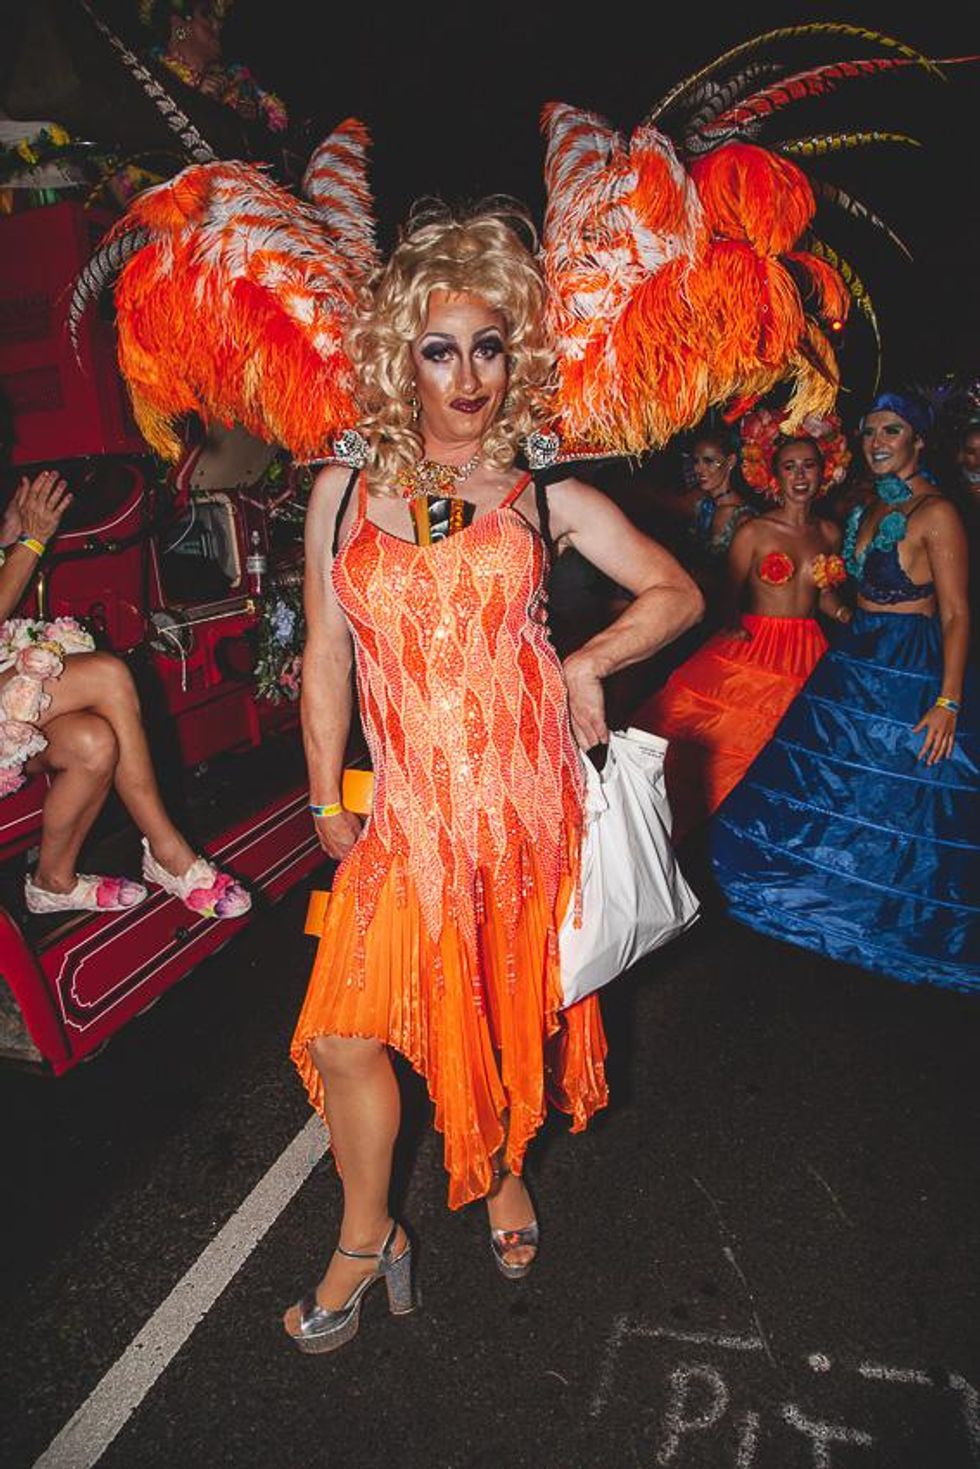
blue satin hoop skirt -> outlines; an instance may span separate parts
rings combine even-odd
[[[911,732],[940,690],[943,645],[938,617],[859,611],[835,648],[823,658],[741,783],[718,809],[711,830],[712,867],[732,916],[758,931],[894,978],[980,992],[980,689],[977,678],[968,679],[952,757],[929,767],[915,759],[924,735]]]

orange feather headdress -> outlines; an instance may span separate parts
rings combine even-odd
[[[640,454],[701,419],[709,407],[746,395],[761,396],[790,374],[798,380],[790,422],[832,409],[837,389],[836,363],[803,306],[798,287],[779,254],[792,246],[813,215],[815,201],[806,178],[795,165],[752,145],[729,143],[685,171],[670,141],[649,124],[636,129],[628,144],[597,117],[554,104],[546,110],[548,210],[545,223],[544,260],[560,366],[557,408],[565,431],[615,453]],[[843,313],[847,307],[846,288],[821,264],[815,274],[826,308]]]
[[[845,261],[809,233],[817,204],[812,186],[794,158],[817,156],[854,144],[913,140],[879,132],[785,140],[768,150],[757,142],[760,124],[800,97],[818,96],[853,78],[913,65],[936,70],[935,64],[891,38],[850,25],[818,23],[775,30],[742,44],[672,90],[627,139],[594,114],[554,102],[544,111],[548,200],[541,253],[559,369],[552,414],[566,441],[605,455],[634,455],[658,447],[717,405],[733,420],[781,383],[792,387],[781,421],[786,433],[832,410],[840,378],[827,324],[841,325],[853,298],[878,330],[866,289]],[[328,456],[333,437],[358,421],[354,374],[343,343],[356,300],[379,263],[366,167],[368,136],[364,125],[350,118],[320,146],[307,168],[301,200],[254,165],[204,161],[138,198],[80,277],[69,317],[74,332],[87,301],[116,274],[120,359],[139,425],[151,446],[169,458],[180,452],[175,422],[186,413],[235,422],[305,458]],[[888,48],[888,56],[831,64],[775,79],[778,66],[744,59],[775,40],[817,35],[853,37]],[[550,434],[539,434],[544,461],[557,454]],[[673,140],[660,126],[666,116],[680,116]],[[838,190],[831,197],[856,212],[859,203]]]
[[[914,138],[878,131],[816,135],[759,146],[761,127],[795,101],[823,96],[848,81],[917,65],[939,75],[937,64],[892,37],[844,23],[812,23],[775,29],[741,44],[671,90],[627,140],[596,115],[553,103],[545,108],[547,206],[543,256],[559,359],[556,411],[564,432],[615,454],[636,454],[664,443],[718,405],[732,421],[781,383],[791,384],[789,402],[779,417],[786,433],[831,412],[840,378],[832,342],[854,300],[871,323],[881,351],[875,314],[866,290],[850,266],[810,232],[817,205],[814,189],[795,159],[819,157],[853,147],[883,143],[915,144]],[[843,36],[883,48],[889,54],[829,63],[795,72],[771,60],[748,60],[776,42]],[[883,230],[904,250],[896,235],[861,203],[823,180],[818,196]]]
[[[347,120],[315,151],[304,178],[305,202],[272,181],[260,167],[236,162],[193,165],[166,183],[139,195],[109,241],[126,254],[129,241],[134,249],[120,272],[116,293],[120,366],[129,388],[138,425],[152,448],[168,459],[178,457],[181,447],[175,421],[191,411],[228,423],[237,422],[259,437],[280,443],[302,458],[327,454],[337,429],[357,421],[353,374],[342,340],[358,289],[378,263],[370,192],[366,180],[367,132],[359,121]]]

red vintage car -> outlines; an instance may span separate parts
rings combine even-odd
[[[301,572],[302,493],[299,479],[273,450],[235,430],[211,434],[189,450],[175,477],[165,478],[131,422],[117,369],[111,320],[90,313],[81,341],[81,371],[69,347],[63,316],[73,279],[110,221],[70,201],[0,219],[0,388],[12,409],[14,445],[4,491],[27,469],[58,465],[75,497],[22,614],[79,617],[101,645],[126,658],[141,690],[147,727],[167,805],[194,843],[252,887],[255,913],[303,879],[323,860],[306,807],[308,796],[295,701],[257,698],[256,670],[268,597],[294,595]],[[38,839],[46,782],[37,776],[0,805],[0,1055],[47,1066],[60,1075],[101,1046],[111,1035],[251,920],[217,921],[194,915],[160,890],[131,912],[27,917],[22,904],[23,875]],[[112,798],[93,829],[85,859],[89,870],[138,873],[138,837]]]

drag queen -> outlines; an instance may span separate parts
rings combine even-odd
[[[662,646],[697,621],[702,602],[693,582],[667,552],[637,531],[611,501],[572,477],[540,490],[513,462],[552,364],[543,327],[544,287],[535,260],[505,218],[489,212],[466,220],[446,216],[408,231],[350,335],[365,406],[365,472],[326,469],[314,489],[307,529],[307,624],[302,710],[313,807],[323,849],[341,860],[292,1054],[315,1105],[325,1113],[345,1188],[340,1244],[319,1286],[286,1316],[286,1329],[302,1350],[327,1351],[354,1333],[359,1295],[380,1267],[408,1276],[408,1241],[387,1214],[392,1153],[399,1125],[399,1096],[387,1048],[399,1049],[426,1079],[445,1146],[451,1206],[488,1198],[493,1253],[505,1277],[525,1274],[537,1249],[537,1223],[521,1174],[526,1146],[543,1121],[548,1094],[582,1128],[606,1098],[603,1034],[596,995],[562,1010],[556,935],[575,884],[582,819],[578,752],[606,740],[601,679]],[[544,629],[546,538],[573,547],[636,598],[619,619],[560,664]],[[349,673],[356,660],[359,705],[375,773],[374,804],[366,827],[339,802],[351,707]],[[428,496],[453,498],[470,521],[431,545],[416,531]],[[392,1309],[407,1307],[408,1297],[396,1286]]]
[[[816,610],[843,622],[851,614],[834,589],[847,579],[840,555],[840,530],[814,514],[815,503],[846,466],[845,442],[836,421],[828,421],[821,441],[809,436],[781,440],[770,433],[765,459],[748,465],[758,488],[776,502],[771,509],[738,527],[728,558],[731,625],[711,638],[672,674],[665,686],[639,709],[631,722],[669,739],[665,772],[676,843],[712,813],[744,774],[828,647]],[[747,605],[739,618],[738,609],[744,599]]]
[[[980,757],[977,692],[965,676],[968,634],[966,539],[958,514],[920,464],[929,423],[926,407],[913,397],[884,392],[875,399],[861,423],[862,451],[875,479],[876,501],[853,511],[845,527],[843,555],[858,588],[857,610],[835,649],[824,658],[759,757],[716,815],[712,837],[713,868],[733,916],[763,932],[894,978],[971,990],[980,990]]]

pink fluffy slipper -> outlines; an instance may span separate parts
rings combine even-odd
[[[25,880],[25,901],[28,911],[33,914],[44,914],[77,910],[110,912],[133,908],[147,898],[147,890],[142,884],[124,877],[79,874],[73,889],[63,893],[51,891],[37,886],[29,875]]]
[[[155,860],[149,848],[148,840],[143,838],[143,876],[149,882],[157,884],[170,894],[179,898],[192,911],[211,918],[228,919],[241,917],[251,909],[251,897],[245,888],[228,874],[221,871],[202,857],[198,857],[181,877],[176,877]]]

